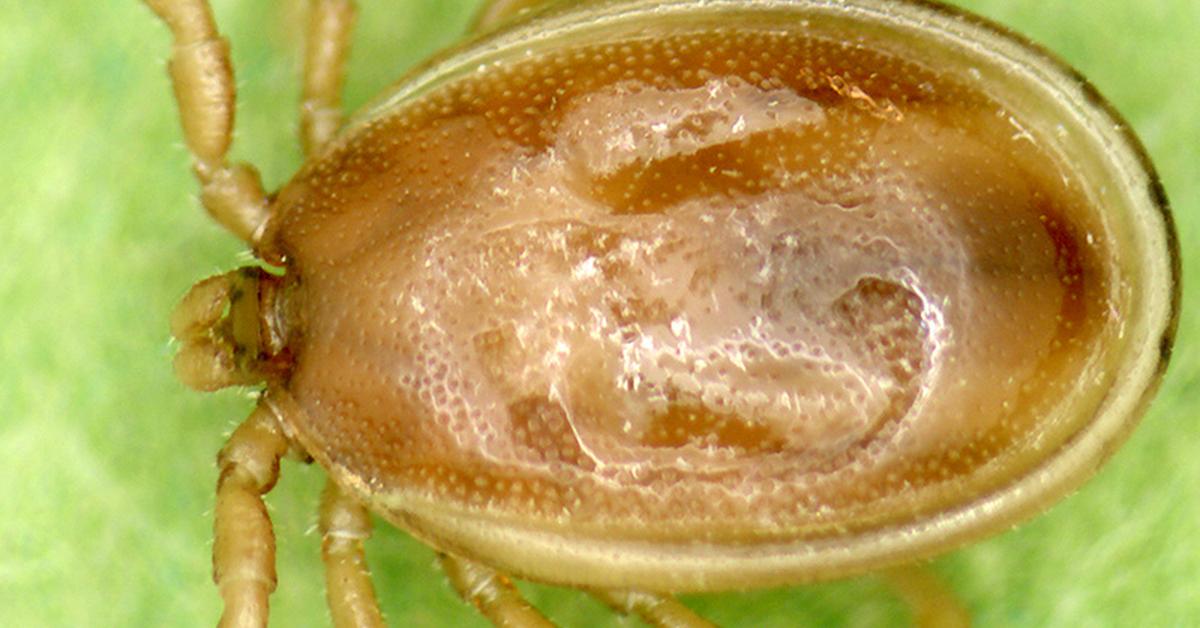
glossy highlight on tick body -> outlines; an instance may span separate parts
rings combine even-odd
[[[195,388],[265,383],[262,401],[222,454],[214,561],[229,623],[264,617],[274,579],[262,500],[286,451],[317,461],[331,476],[321,515],[333,617],[379,619],[360,549],[372,511],[438,549],[452,584],[494,622],[542,623],[504,575],[582,588],[657,625],[703,625],[669,594],[791,584],[850,575],[919,559],[1003,529],[1049,505],[1083,481],[1133,427],[1162,373],[1177,317],[1177,252],[1162,193],[1135,138],[1085,83],[1042,51],[977,18],[923,3],[692,1],[563,3],[533,10],[494,2],[481,13],[481,38],[410,75],[336,132],[339,72],[353,5],[314,1],[305,94],[307,163],[276,195],[262,194],[252,170],[225,164],[233,88],[204,2],[152,2],[180,41],[172,71],[206,206],[272,270],[246,269],[201,282],[183,301],[172,325],[183,345],[176,369]]]

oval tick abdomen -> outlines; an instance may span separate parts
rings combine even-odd
[[[374,109],[281,192],[274,238],[288,259],[288,316],[295,367],[286,386],[302,411],[294,430],[310,452],[384,515],[444,547],[499,562],[519,574],[577,584],[609,585],[626,554],[603,549],[609,540],[647,547],[792,547],[795,552],[883,530],[917,530],[972,500],[1011,488],[1089,427],[1119,378],[1130,289],[1120,250],[1122,223],[1106,215],[1087,179],[1002,92],[995,93],[959,59],[914,55],[912,43],[837,15],[789,16],[777,9],[653,21],[577,29],[454,68]],[[531,566],[504,555],[494,529],[527,529],[568,566],[574,540],[598,543],[597,556],[576,569]],[[717,568],[658,581],[664,589],[723,587]],[[448,530],[466,520],[487,522],[493,532]]]

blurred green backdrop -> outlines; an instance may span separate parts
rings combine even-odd
[[[178,298],[195,281],[246,261],[237,243],[209,222],[198,207],[163,66],[169,43],[168,33],[139,2],[0,2],[0,413],[0,626],[211,626],[220,611],[208,568],[215,453],[252,403],[246,391],[203,395],[184,390],[171,376],[167,318]],[[1184,626],[1200,621],[1200,505],[1196,502],[1200,478],[1200,346],[1195,321],[1200,289],[1188,282],[1176,357],[1161,393],[1143,424],[1116,458],[1085,489],[1019,530],[941,558],[934,564],[968,603],[981,626]],[[958,3],[1026,33],[1077,65],[1127,116],[1154,156],[1176,210],[1188,277],[1195,277],[1200,223],[1200,183],[1195,164],[1200,138],[1200,4],[1194,0],[962,0]],[[270,187],[282,183],[299,164],[294,125],[300,2],[221,0],[214,3],[219,22],[232,40],[241,96],[235,157],[258,163]],[[348,103],[355,108],[420,58],[457,38],[476,0],[364,0],[348,86]],[[870,578],[776,591],[688,597],[688,603],[726,626],[905,625],[904,609],[880,581]],[[323,477],[319,469],[288,463],[270,502],[278,531],[280,587],[273,599],[276,626],[326,626],[314,509]],[[393,626],[483,625],[450,592],[429,550],[383,525],[368,548],[383,606]],[[578,593],[530,586],[525,590],[550,616],[569,626],[628,625]]]

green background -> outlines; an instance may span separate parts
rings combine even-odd
[[[215,455],[225,436],[252,406],[248,391],[195,394],[172,379],[166,318],[191,283],[247,261],[237,242],[214,226],[199,209],[162,63],[170,46],[166,30],[137,1],[71,2],[0,2],[0,379],[0,626],[188,626],[213,624],[220,608],[208,568]],[[1200,445],[1196,420],[1200,404],[1200,346],[1194,317],[1200,295],[1188,282],[1176,356],[1159,398],[1137,432],[1110,464],[1080,492],[1014,532],[943,557],[934,564],[971,607],[979,626],[1183,626],[1200,622]],[[1200,142],[1200,4],[1194,0],[964,0],[960,3],[1042,41],[1082,70],[1127,116],[1156,161],[1176,211],[1187,276],[1196,277],[1200,192],[1195,159]],[[223,0],[215,3],[219,22],[232,40],[241,96],[235,157],[258,163],[269,186],[281,184],[300,162],[294,134],[298,2]],[[347,100],[356,107],[417,60],[456,38],[475,3],[470,0],[364,0]],[[904,609],[879,580],[865,579],[766,592],[688,597],[688,603],[726,626],[904,625]],[[273,598],[275,626],[326,625],[314,511],[322,479],[321,469],[286,463],[283,479],[269,499],[279,535],[279,589]],[[482,621],[452,596],[429,550],[384,525],[367,548],[384,608],[394,626],[482,625]],[[529,586],[526,591],[550,616],[569,626],[626,624],[577,592]]]

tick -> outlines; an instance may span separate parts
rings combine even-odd
[[[205,0],[146,0],[175,34],[170,72],[205,209],[252,250],[259,263],[198,283],[171,319],[180,378],[195,389],[258,386],[260,401],[220,453],[213,568],[229,626],[263,625],[275,581],[273,535],[263,502],[285,454],[320,463],[330,478],[319,510],[329,603],[337,626],[382,624],[362,552],[372,512],[434,547],[453,588],[497,625],[536,626],[548,623],[512,586],[510,576],[578,588],[656,625],[706,625],[671,594],[798,584],[910,563],[1001,530],[1042,510],[1084,481],[1133,428],[1165,369],[1178,315],[1178,256],[1165,198],[1137,138],[1080,76],[1020,38],[977,17],[924,1],[617,0],[534,8],[537,2],[488,2],[472,41],[408,75],[344,125],[338,97],[354,8],[350,0],[312,0],[300,127],[308,161],[277,194],[265,194],[253,167],[228,162],[235,98],[228,52]]]

